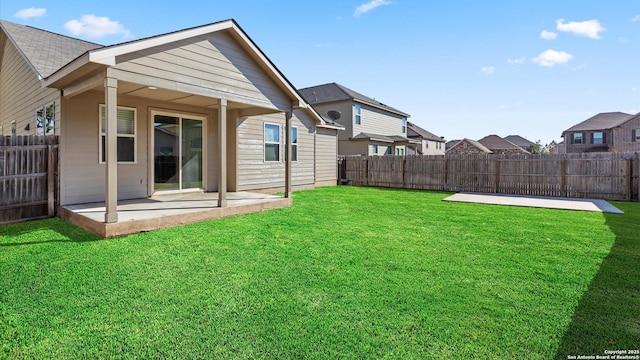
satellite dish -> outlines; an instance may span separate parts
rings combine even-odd
[[[341,115],[342,114],[338,111],[334,110],[329,110],[327,113],[327,115],[331,120],[335,121],[339,119],[340,119]]]

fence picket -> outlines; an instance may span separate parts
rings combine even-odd
[[[405,157],[385,156],[347,156],[340,159],[346,172],[338,177],[353,185],[448,191],[488,192],[521,195],[590,198],[601,198],[611,200],[639,201],[640,188],[640,153],[584,153],[586,154],[520,155],[515,154],[501,155],[409,156]]]

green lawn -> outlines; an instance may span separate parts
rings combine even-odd
[[[102,239],[57,219],[0,226],[0,358],[309,358],[494,359],[567,359],[567,355],[603,355],[605,350],[639,348],[640,337],[640,203],[614,203],[627,214],[622,215],[442,202],[443,193],[348,187],[334,187],[294,193],[294,207],[107,240]]]

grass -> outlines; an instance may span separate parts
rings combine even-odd
[[[566,359],[568,355],[597,355],[608,349],[636,349],[640,343],[640,203],[616,203],[626,214],[622,215],[442,202],[443,193],[348,187],[334,187],[294,193],[294,207],[106,240],[102,240],[58,219],[0,226],[0,358],[327,358],[391,358],[414,359],[445,358]]]

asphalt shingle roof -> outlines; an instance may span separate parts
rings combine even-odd
[[[489,135],[477,141],[483,145],[487,148],[493,151],[502,150],[525,150],[518,146],[496,135]]]
[[[457,146],[466,142],[486,153],[492,153],[492,151],[488,148],[478,141],[473,140],[471,139],[465,138],[461,140],[452,140],[457,142],[447,149],[445,150],[448,151]]]
[[[410,115],[401,111],[355,91],[336,83],[327,83],[329,84],[319,85],[297,90],[307,103],[313,105],[346,100],[350,100],[359,102],[373,106],[402,116],[409,117]]]
[[[16,45],[32,66],[37,71],[41,77],[46,78],[87,51],[104,47],[101,45],[92,43],[39,29],[2,20],[0,20],[0,27]]]
[[[422,128],[411,122],[407,122],[407,125],[408,129],[418,134],[418,136],[422,137],[424,139],[428,140],[441,142],[445,142],[446,141],[442,138]],[[411,137],[413,136],[408,136]]]
[[[601,130],[610,129],[618,126],[635,116],[633,115],[621,112],[610,112],[608,113],[600,113],[564,131],[565,132],[588,131]]]
[[[518,135],[510,135],[504,138],[504,139],[524,149],[532,145],[535,145],[535,143],[528,140]]]

